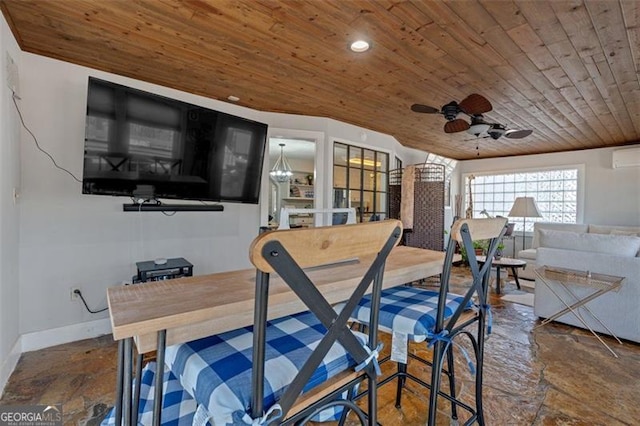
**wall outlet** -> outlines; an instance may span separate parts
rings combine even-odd
[[[6,75],[7,85],[14,94],[15,96],[19,97],[19,76],[18,69],[17,65],[11,56],[7,51],[6,54]]]
[[[78,291],[80,291],[80,288],[78,287],[71,287],[70,290],[70,300],[72,301],[79,300],[80,298],[79,294],[76,293],[76,289]]]

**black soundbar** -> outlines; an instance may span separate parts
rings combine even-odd
[[[189,204],[178,205],[164,204],[138,204],[133,203],[129,204],[123,204],[123,211],[127,212],[150,211],[220,211],[224,211],[224,206],[220,204],[207,205]]]

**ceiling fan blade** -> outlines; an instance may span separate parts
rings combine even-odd
[[[469,115],[474,115],[483,114],[492,110],[492,106],[490,102],[484,97],[478,94],[472,94],[463,99],[459,104],[459,108],[465,113]]]
[[[431,114],[440,113],[440,110],[436,108],[430,106],[419,104],[415,104],[411,105],[411,110],[414,112]]]
[[[447,133],[452,133],[464,131],[469,129],[470,127],[469,123],[462,119],[456,119],[447,122],[444,127],[444,131]]]
[[[507,130],[504,135],[505,137],[513,139],[518,139],[526,137],[530,135],[534,131],[530,130]]]

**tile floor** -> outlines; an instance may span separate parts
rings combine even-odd
[[[534,330],[537,321],[533,314],[533,308],[503,301],[492,292],[493,318],[493,333],[486,342],[484,400],[487,425],[607,425],[636,425],[640,416],[640,345],[627,342],[620,346],[612,338],[605,339],[620,356],[615,359],[586,331],[554,323]],[[65,425],[97,425],[114,402],[116,345],[110,336],[95,338],[23,354],[0,400],[0,404],[63,403]],[[388,384],[382,388],[379,395],[380,423],[384,425],[420,425],[425,423],[428,392],[408,381],[402,409],[394,408],[395,384]],[[457,370],[458,389],[470,401],[473,397],[472,377],[461,362]],[[443,402],[439,405],[439,424],[448,425],[448,405]],[[456,268],[454,276],[456,282],[465,282],[465,268]],[[425,367],[409,365],[415,374],[428,374]],[[417,353],[427,351],[422,344],[410,348]],[[506,284],[504,293],[515,292],[515,286]],[[383,371],[389,372],[393,366],[388,364]]]

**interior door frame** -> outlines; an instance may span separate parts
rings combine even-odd
[[[324,198],[326,183],[326,173],[324,173],[326,163],[325,152],[326,141],[324,132],[281,128],[269,127],[267,135],[260,196],[260,226],[268,226],[270,181],[269,178],[270,167],[269,158],[269,140],[273,138],[296,139],[301,139],[315,142],[314,177],[314,204],[315,208],[325,208],[324,202]],[[316,226],[323,225],[324,215],[316,215]]]

